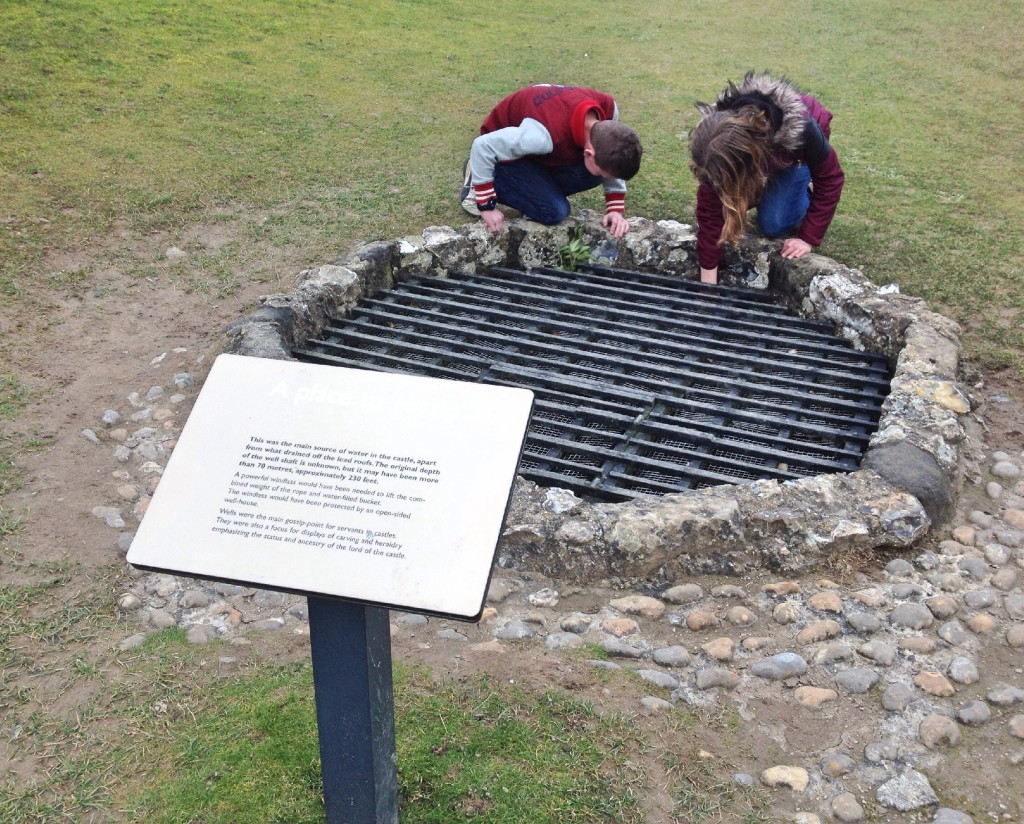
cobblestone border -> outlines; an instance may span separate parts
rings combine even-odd
[[[833,556],[855,551],[909,547],[950,516],[962,474],[960,448],[972,402],[962,383],[958,324],[930,310],[922,300],[901,295],[895,287],[876,286],[859,271],[814,253],[792,262],[778,255],[779,243],[751,238],[723,260],[722,283],[768,289],[803,315],[830,321],[838,334],[860,348],[885,353],[895,373],[877,432],[871,440],[860,470],[849,473],[717,487],[618,504],[590,503],[563,489],[541,487],[518,478],[499,549],[499,563],[581,583],[605,580],[671,579],[693,573],[734,574],[760,567],[790,572],[812,568]],[[586,211],[552,228],[521,219],[507,220],[508,230],[494,237],[478,221],[459,227],[428,226],[420,235],[367,244],[341,260],[301,272],[292,293],[266,296],[257,311],[225,328],[225,352],[289,360],[292,345],[319,334],[330,316],[345,315],[361,300],[416,275],[443,277],[454,271],[473,271],[496,265],[528,268],[557,261],[557,252],[580,226],[601,264],[690,278],[697,277],[696,238],[690,226],[676,222],[631,218],[631,232],[619,242],[608,237],[596,216]]]

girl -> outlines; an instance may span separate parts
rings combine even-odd
[[[829,143],[831,113],[812,96],[800,93],[787,79],[749,72],[738,86],[730,82],[714,104],[697,103],[702,116],[690,137],[691,169],[699,182],[696,208],[698,251],[702,282],[716,284],[724,243],[736,245],[742,236],[746,212],[756,205],[759,229],[768,237],[791,235],[782,244],[781,254],[786,258],[799,258],[821,243],[839,201],[845,178],[835,151]]]

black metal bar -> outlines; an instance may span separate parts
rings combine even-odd
[[[855,470],[871,435],[888,389],[889,369],[883,356],[859,352],[830,333],[825,323],[792,317],[761,292],[704,286],[657,275],[590,266],[575,274],[541,267],[527,272],[499,269],[447,278],[415,278],[356,307],[350,318],[334,321],[319,339],[296,349],[295,356],[309,361],[531,388],[536,394],[535,412],[519,469],[525,477],[608,501],[765,478],[785,480],[822,472]]]

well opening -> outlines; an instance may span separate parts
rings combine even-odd
[[[229,352],[532,386],[538,394],[537,412],[499,549],[499,563],[577,580],[672,578],[690,572],[736,573],[759,565],[784,570],[806,568],[842,551],[911,546],[949,513],[958,478],[961,420],[971,406],[959,382],[959,330],[953,321],[835,261],[816,255],[787,262],[770,241],[750,239],[724,259],[718,289],[699,285],[693,231],[682,223],[636,219],[622,241],[610,240],[596,217],[585,213],[555,228],[513,219],[497,238],[478,225],[427,228],[422,235],[369,244],[337,262],[302,272],[292,294],[265,297],[259,311],[227,328]],[[560,248],[579,231],[589,241],[596,259],[577,273],[553,269]]]
[[[307,362],[521,387],[533,389],[537,401],[518,474],[541,485],[566,488],[588,500],[616,501],[758,480],[784,480],[857,469],[877,425],[890,376],[886,357],[858,350],[834,334],[830,324],[794,316],[762,290],[705,286],[692,280],[588,264],[573,272],[540,266],[526,270],[494,267],[478,273],[452,272],[446,277],[415,276],[360,302],[343,317],[332,317],[320,335],[292,348],[293,356]]]

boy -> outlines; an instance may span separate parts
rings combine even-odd
[[[587,88],[542,84],[519,89],[498,103],[482,124],[480,136],[475,139],[464,172],[464,182],[460,197],[463,208],[470,214],[480,216],[491,233],[503,229],[504,217],[496,207],[499,202],[520,211],[528,218],[547,225],[559,224],[571,212],[567,196],[603,184],[607,211],[602,222],[613,237],[621,238],[629,228],[624,216],[626,181],[632,178],[639,169],[643,149],[636,132],[618,121],[618,108],[612,96]]]

